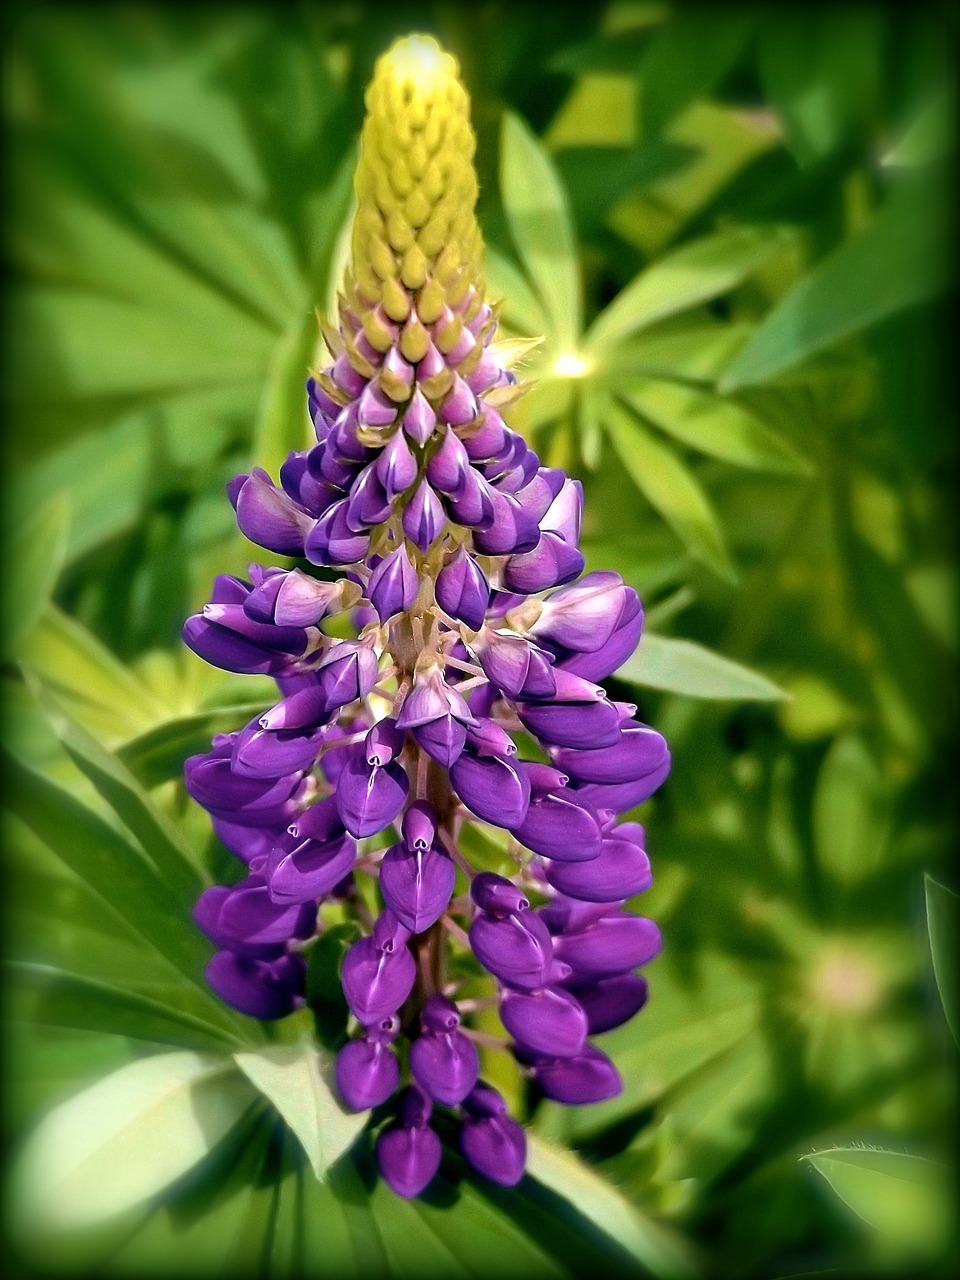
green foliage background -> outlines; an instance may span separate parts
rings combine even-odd
[[[104,1144],[131,1094],[123,1073],[91,1105],[72,1155],[61,1132],[35,1174],[13,1165],[5,1229],[16,1265],[71,1274],[568,1275],[598,1269],[652,1275],[767,1276],[948,1267],[956,1069],[953,870],[956,617],[953,409],[948,390],[956,19],[953,6],[517,5],[350,4],[227,9],[22,7],[9,26],[4,79],[6,143],[5,744],[7,772],[5,1130],[16,1160],[40,1116],[109,1073],[166,1053],[150,1105]],[[257,552],[236,533],[223,483],[253,461],[272,467],[307,439],[302,384],[337,278],[364,87],[377,54],[409,30],[430,30],[459,57],[473,102],[491,287],[516,335],[545,334],[527,369],[538,383],[514,416],[545,459],[584,478],[588,568],[616,567],[643,595],[651,636],[613,685],[671,740],[675,773],[645,811],[656,882],[641,904],[665,932],[645,1013],[606,1038],[627,1084],[621,1099],[580,1110],[533,1103],[516,1077],[497,1078],[531,1122],[532,1176],[510,1194],[472,1180],[452,1155],[427,1201],[404,1205],[371,1183],[368,1149],[337,1113],[300,1035],[310,1020],[264,1029],[221,1008],[201,981],[209,948],[188,919],[191,901],[228,861],[178,781],[183,758],[252,715],[260,685],[209,670],[177,644],[182,619],[204,601],[214,572],[239,572]]]

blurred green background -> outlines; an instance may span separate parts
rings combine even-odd
[[[51,1107],[134,1059],[175,1052],[192,1093],[99,1145],[47,1154],[37,1197],[67,1202],[82,1184],[101,1189],[100,1224],[53,1223],[11,1177],[5,1227],[18,1267],[101,1274],[572,1275],[591,1267],[661,1275],[938,1274],[949,1269],[957,1048],[953,977],[956,693],[955,412],[951,387],[956,6],[526,5],[339,4],[233,8],[15,6],[5,21],[5,753],[7,770],[5,1130],[13,1155]],[[181,620],[204,601],[214,572],[240,572],[258,553],[237,533],[223,484],[254,461],[272,468],[307,439],[302,384],[341,268],[364,83],[393,36],[430,30],[459,58],[473,102],[490,286],[510,331],[547,337],[527,368],[538,383],[512,419],[545,458],[584,479],[588,568],[615,567],[642,593],[651,636],[611,688],[669,737],[676,766],[667,787],[643,809],[656,883],[638,905],[665,933],[644,1014],[605,1038],[627,1084],[621,1099],[577,1110],[533,1103],[516,1079],[504,1081],[542,1144],[540,1181],[503,1194],[447,1170],[441,1191],[411,1207],[370,1186],[365,1156],[348,1156],[321,1186],[292,1135],[234,1071],[203,1106],[209,1063],[244,1046],[286,1042],[217,1006],[199,978],[209,950],[188,919],[190,901],[226,858],[177,780],[184,757],[249,718],[261,684],[210,670],[178,645]],[[117,1128],[127,1103],[108,1087],[92,1130]]]

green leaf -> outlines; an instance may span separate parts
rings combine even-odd
[[[183,1052],[146,1057],[128,1064],[62,1104],[44,1118],[29,1139],[17,1169],[16,1188],[21,1200],[20,1212],[42,1231],[58,1231],[115,1216],[157,1193],[194,1166],[236,1125],[252,1101],[248,1082],[229,1070],[229,1060]]]
[[[309,1038],[305,1037],[295,1044],[283,1044],[235,1054],[234,1060],[251,1082],[271,1101],[302,1144],[317,1178],[323,1180],[331,1166],[352,1146],[367,1120],[368,1113],[351,1114],[344,1111],[333,1090],[333,1058],[317,1048]]]
[[[955,1040],[960,1044],[960,984],[957,979],[956,942],[960,901],[957,894],[925,874],[924,881],[928,931],[935,975],[946,1018]]]
[[[600,1230],[623,1247],[654,1276],[671,1277],[688,1277],[696,1274],[690,1255],[677,1237],[666,1228],[647,1217],[599,1174],[569,1151],[551,1144],[534,1134],[528,1134],[527,1173],[567,1201],[572,1210],[586,1218]]]
[[[488,294],[492,300],[503,304],[503,318],[508,326],[527,336],[541,336],[551,327],[541,304],[524,276],[509,258],[488,245],[485,249],[485,272]]]
[[[883,156],[881,163],[886,167],[907,168],[922,166],[940,159],[951,150],[955,142],[955,95],[950,88],[944,87],[935,93],[916,114],[896,144]]]
[[[937,1256],[946,1247],[954,1219],[949,1173],[946,1167],[917,1156],[888,1151],[856,1148],[835,1148],[802,1156],[823,1176],[840,1199],[876,1231],[903,1247],[926,1256]]]
[[[184,760],[191,755],[207,751],[213,734],[230,732],[242,727],[255,715],[264,711],[264,701],[252,701],[200,711],[190,715],[167,720],[147,732],[125,742],[117,750],[116,755],[144,787],[151,788],[182,777]]]
[[[607,407],[604,423],[607,433],[629,476],[640,491],[688,547],[692,555],[728,581],[736,582],[736,573],[730,560],[712,507],[699,483],[687,468],[644,427],[617,403]]]
[[[220,1027],[196,1015],[151,996],[83,975],[67,973],[52,966],[19,961],[7,961],[8,976],[12,986],[22,988],[37,995],[30,1009],[30,1020],[38,1025],[70,1028],[108,1033],[157,1044],[168,1044],[190,1049],[227,1051],[237,1044],[237,1038]]]
[[[141,845],[166,883],[185,904],[193,905],[206,883],[189,857],[188,851],[174,827],[154,805],[138,780],[122,761],[103,747],[97,740],[67,715],[60,704],[28,672],[28,679],[37,700],[57,736],[73,760]]]
[[[753,13],[724,9],[679,10],[671,15],[671,21],[665,23],[640,60],[640,126],[644,136],[654,135],[662,131],[686,107],[696,99],[710,97],[718,83],[728,74],[743,52],[755,21]]]
[[[65,395],[78,398],[154,394],[210,385],[214,382],[249,378],[252,373],[265,371],[276,336],[237,311],[218,323],[158,306],[147,308],[117,298],[39,286],[12,295],[9,306],[16,321],[11,366],[17,373],[16,393],[42,396],[43,384],[55,370],[57,385]]]
[[[61,492],[37,509],[32,516],[19,525],[8,542],[7,569],[4,582],[3,647],[5,655],[16,654],[36,626],[49,600],[65,558],[70,514],[68,498]]]
[[[517,115],[507,112],[504,117],[501,145],[500,187],[505,212],[512,239],[550,320],[550,331],[562,348],[573,346],[579,337],[581,326],[581,298],[577,249],[567,195],[550,157],[526,124]]]
[[[884,829],[881,817],[883,782],[875,761],[861,740],[854,736],[845,736],[834,743],[823,762],[817,781],[813,805],[813,829],[818,864],[831,879],[845,886],[855,885],[870,875],[880,863],[884,850]]]
[[[721,379],[720,390],[725,393],[744,386],[767,382],[821,351],[900,312],[929,300],[947,289],[949,277],[943,266],[946,243],[940,222],[946,217],[939,184],[920,174],[902,178],[873,219],[862,231],[835,249],[777,303]]]
[[[621,291],[591,325],[586,336],[587,346],[597,349],[612,346],[655,322],[711,300],[734,289],[786,244],[792,233],[783,228],[739,226],[690,242],[654,262]]]
[[[265,385],[254,431],[253,464],[275,475],[292,450],[301,450],[308,446],[311,431],[304,387],[308,372],[315,360],[319,338],[317,319],[311,314],[296,323],[284,337],[272,355],[269,376]]]
[[[623,398],[640,415],[691,448],[739,466],[780,474],[810,475],[810,467],[789,444],[746,409],[735,403],[695,389],[659,382],[644,382],[631,386],[623,391]]]
[[[694,642],[661,636],[645,630],[637,650],[615,674],[617,678],[639,685],[697,698],[717,700],[777,701],[789,697],[782,689],[762,675]]]

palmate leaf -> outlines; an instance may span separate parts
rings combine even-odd
[[[615,674],[618,679],[639,685],[697,698],[719,700],[776,701],[784,700],[789,696],[774,683],[759,673],[694,642],[658,635],[645,630],[637,650]]]
[[[955,1219],[950,1174],[946,1167],[915,1155],[856,1147],[840,1147],[809,1154],[803,1157],[823,1176],[840,1199],[872,1228],[901,1247],[927,1257],[938,1257],[947,1245]]]
[[[211,737],[218,733],[227,733],[241,728],[264,709],[264,700],[259,700],[213,708],[163,721],[157,727],[124,742],[116,752],[117,758],[124,763],[143,786],[149,789],[182,776],[184,760],[191,755],[209,750]]]
[[[53,605],[49,604],[33,634],[29,651],[21,660],[24,666],[49,688],[67,711],[86,728],[110,745],[149,730],[168,717],[169,709],[140,679],[83,626]]]
[[[239,1121],[256,1096],[244,1078],[230,1069],[229,1059],[183,1052],[151,1056],[129,1063],[48,1113],[28,1140],[14,1180],[21,1200],[20,1215],[42,1230],[62,1230],[117,1215],[164,1188],[196,1164]]]
[[[200,1016],[165,1000],[88,976],[65,972],[52,966],[11,960],[6,965],[10,993],[21,991],[33,997],[25,1010],[25,1016],[32,1024],[112,1034],[150,1043],[204,1051],[227,1052],[238,1044],[237,1037]]]
[[[135,841],[92,811],[61,786],[5,752],[5,766],[11,782],[9,808],[101,899],[105,910],[114,912],[145,942],[155,949],[194,987],[209,1019],[229,1031],[236,1029],[236,1018],[211,995],[200,976],[210,953],[209,945],[189,919],[188,913]]]
[[[709,301],[733,289],[790,241],[792,233],[786,228],[737,226],[688,243],[656,260],[623,289],[589,327],[585,342],[590,349],[610,347],[658,321]]]
[[[604,411],[605,430],[629,477],[656,510],[674,529],[694,556],[720,576],[736,582],[736,573],[725,546],[715,513],[699,482],[671,451],[660,443],[632,414],[617,403],[610,403]]]
[[[352,1114],[343,1111],[332,1086],[333,1066],[332,1056],[315,1045],[310,1038],[302,1038],[298,1043],[277,1045],[235,1054],[234,1060],[247,1077],[273,1104],[301,1143],[316,1177],[322,1180],[331,1166],[354,1142],[367,1120],[366,1113]]]
[[[645,1216],[599,1174],[569,1151],[532,1134],[528,1138],[528,1171],[531,1176],[567,1201],[572,1208],[621,1245],[655,1276],[685,1277],[696,1273],[691,1258],[677,1237]]]
[[[944,270],[947,248],[944,206],[938,177],[924,172],[903,176],[872,220],[863,230],[834,250],[778,302],[723,376],[719,389],[724,392],[769,381],[811,356],[902,311],[933,298],[949,288],[949,273]]]
[[[575,236],[566,193],[551,159],[525,123],[516,115],[507,112],[503,120],[500,184],[505,212],[512,239],[549,319],[551,335],[563,350],[576,343],[581,329],[581,293]]]
[[[37,680],[30,677],[34,695],[57,736],[73,760],[141,845],[168,886],[188,908],[206,885],[178,832],[152,802],[138,780],[121,761],[67,715],[60,704],[45,692]]]
[[[631,384],[622,390],[623,399],[642,417],[686,445],[698,451],[742,467],[789,475],[809,475],[810,468],[791,446],[749,411],[736,403],[697,389],[649,381]]]

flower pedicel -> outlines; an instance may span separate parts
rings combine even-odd
[[[658,953],[657,926],[623,907],[652,882],[642,826],[616,818],[651,795],[670,771],[664,738],[634,718],[636,707],[609,699],[601,685],[636,648],[643,624],[640,600],[615,572],[580,573],[581,485],[540,460],[501,416],[522,389],[510,367],[523,344],[496,342],[497,312],[484,298],[469,104],[453,59],[428,37],[401,40],[380,60],[367,93],[352,244],[336,328],[323,327],[333,362],[306,384],[317,444],[288,456],[276,485],[262,470],[236,477],[228,489],[243,534],[275,554],[299,558],[303,568],[250,566],[250,580],[218,576],[208,605],[184,624],[184,641],[205,660],[229,671],[272,675],[281,693],[277,704],[185,764],[186,787],[212,817],[217,836],[248,868],[239,884],[207,888],[194,909],[196,922],[218,947],[206,976],[221,998],[252,1018],[280,1018],[305,1003],[305,953],[318,930],[321,900],[334,899],[355,913],[364,933],[345,953],[340,980],[353,1018],[335,1067],[341,1100],[356,1111],[388,1103],[391,1116],[376,1140],[377,1165],[395,1193],[415,1197],[437,1172],[443,1151],[430,1122],[434,1105],[457,1110],[463,1156],[481,1175],[510,1186],[524,1174],[525,1136],[497,1091],[482,1081],[471,1010],[447,961],[469,952],[496,981],[506,1045],[548,1098],[575,1105],[608,1099],[622,1088],[615,1065],[590,1038],[629,1020],[644,1004],[647,984],[634,972]],[[517,871],[511,878],[474,869],[460,847],[465,823],[491,823],[511,833]],[[364,624],[355,640],[325,635],[324,618],[353,609]],[[377,876],[382,909],[372,924],[360,901],[355,877]],[[357,844],[392,827],[397,839],[373,853]],[[536,760],[518,755],[517,732],[538,748]],[[342,570],[337,581],[317,580],[309,565]]]

